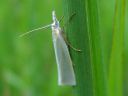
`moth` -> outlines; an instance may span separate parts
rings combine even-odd
[[[53,44],[54,46],[56,60],[57,64],[58,74],[58,85],[63,86],[63,85],[74,86],[76,85],[76,79],[74,71],[72,62],[69,52],[67,44],[63,36],[63,32],[59,24],[59,22],[57,18],[56,17],[55,11],[52,11],[52,17],[53,23],[45,26],[43,27],[38,28],[27,32],[19,36],[21,37],[25,35],[34,31],[46,28],[51,27],[52,31]]]

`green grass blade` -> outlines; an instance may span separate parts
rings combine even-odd
[[[124,33],[125,17],[125,0],[116,0],[115,13],[114,18],[113,31],[113,35],[112,48],[110,62],[109,76],[110,92],[111,93],[110,96],[122,96],[123,94],[123,74],[124,58]]]
[[[67,22],[69,22],[65,27],[66,27],[66,31],[68,40],[71,44],[74,47],[78,49],[82,50],[82,52],[78,52],[73,50],[70,48],[71,57],[74,65],[76,78],[77,80],[77,84],[75,88],[76,89],[75,92],[77,95],[75,96],[93,96],[93,91],[92,70],[91,59],[89,37],[87,26],[87,20],[86,16],[87,16],[85,8],[85,0],[63,0],[64,15]],[[70,21],[70,22],[68,20],[73,13],[76,13],[76,15],[74,15]]]
[[[75,12],[76,14],[72,19],[66,27],[66,32],[68,37],[68,41],[70,41],[72,46],[74,46],[74,47],[82,50],[82,53],[73,51],[75,50],[70,49],[72,60],[75,65],[75,69],[77,80],[76,93],[77,91],[78,96],[107,96],[107,91],[106,86],[107,82],[105,78],[106,76],[105,66],[104,65],[102,61],[101,48],[99,27],[98,15],[98,10],[97,1],[95,0],[78,0],[80,1],[74,0],[64,0],[64,4],[63,2],[64,8],[64,12],[66,20],[67,22],[68,20],[68,18]]]
[[[91,45],[91,51],[93,71],[93,76],[94,88],[95,96],[107,96],[107,84],[108,84],[107,80],[106,76],[107,77],[106,69],[105,68],[105,64],[103,62],[102,52],[101,41],[100,43],[101,39],[100,35],[101,35],[99,27],[99,21],[98,6],[99,8],[98,3],[99,3],[98,0],[87,0],[87,4],[86,7],[87,5],[88,25],[89,32],[90,36],[89,34]]]

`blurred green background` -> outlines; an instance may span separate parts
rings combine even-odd
[[[19,35],[25,32],[51,23],[52,21],[51,14],[52,10],[55,10],[58,18],[59,18],[63,15],[62,4],[61,0],[1,0],[0,3],[0,96],[74,96],[70,87],[60,87],[58,86],[57,77],[57,68],[54,54],[54,50],[52,44],[52,40],[51,29],[37,31],[21,38],[19,38]],[[111,46],[112,29],[114,10],[114,4],[115,4],[113,0],[99,0],[98,4],[99,8],[99,13],[100,27],[101,35],[104,60],[105,64],[109,63],[110,52]],[[128,28],[126,28],[125,33],[125,54],[127,58],[128,56],[128,45],[127,40],[128,42]],[[126,18],[126,26],[124,27],[127,27],[128,23],[128,18]],[[127,63],[128,59],[126,59],[125,63]],[[127,11],[126,17],[128,16],[128,12]]]
[[[51,14],[52,10],[56,10],[56,12],[59,19],[63,14],[62,13],[62,6],[60,0],[1,0],[0,3],[0,96],[72,96],[71,88],[67,87],[60,87],[58,86],[57,77],[57,68],[55,59],[54,54],[54,50],[52,44],[52,39],[51,30],[50,28],[46,30],[41,31],[41,30],[23,37],[19,39],[19,35],[27,31],[31,30],[35,28],[49,24],[53,21],[52,20]]]

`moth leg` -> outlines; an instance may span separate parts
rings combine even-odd
[[[76,14],[76,12],[74,12],[68,19],[64,25],[62,26],[62,33],[65,33],[63,31],[64,29],[65,31],[65,26],[67,26],[71,21]],[[59,21],[63,21],[61,20],[65,17],[63,16],[62,16]],[[65,38],[67,37],[65,36],[64,36]],[[64,34],[63,34],[63,35],[64,35]]]
[[[76,14],[76,12],[75,12],[72,14],[71,15],[63,26],[63,27],[68,25],[72,20],[73,18]],[[60,18],[59,22],[62,22],[63,18],[64,20],[64,15]]]
[[[68,41],[65,35],[64,36],[64,32],[62,32],[62,35],[67,45],[74,50],[78,52],[81,52],[83,50],[80,50],[72,46]]]
[[[76,51],[80,52],[82,51],[72,46],[68,41],[63,31],[65,29],[65,25],[66,27],[71,21],[76,14],[76,12],[74,12],[68,19],[66,23],[63,25],[62,30],[62,35],[67,45],[72,48],[72,49]],[[64,17],[63,15],[60,20],[61,22]]]
[[[73,18],[76,14],[76,12],[75,12],[72,14],[71,15],[68,19],[63,26],[64,28],[66,26],[71,22]]]
[[[68,20],[70,23],[71,21],[76,14],[76,12],[72,13]]]
[[[74,50],[78,52],[79,52],[83,51],[74,47],[66,40],[67,43],[69,47],[70,47]]]
[[[59,22],[63,22],[62,21],[64,17],[64,15],[60,18]]]

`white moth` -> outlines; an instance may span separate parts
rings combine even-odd
[[[59,85],[76,85],[75,75],[74,72],[72,63],[68,49],[68,48],[65,41],[64,40],[63,36],[62,35],[62,31],[59,25],[59,22],[56,17],[55,12],[54,10],[52,13],[53,22],[52,27],[52,33],[53,41],[55,52],[56,59],[57,63],[58,71],[58,81]]]
[[[73,67],[72,61],[70,56],[66,42],[64,39],[62,34],[63,34],[61,29],[59,25],[59,22],[56,17],[55,12],[54,10],[52,13],[52,15],[53,23],[49,25],[35,29],[25,33],[26,34],[22,34],[20,37],[32,32],[38,30],[43,29],[49,27],[53,28],[52,29],[52,34],[53,42],[55,53],[56,61],[57,61],[58,77],[58,83],[60,86],[67,85],[72,86],[76,85],[76,81],[74,72]]]

